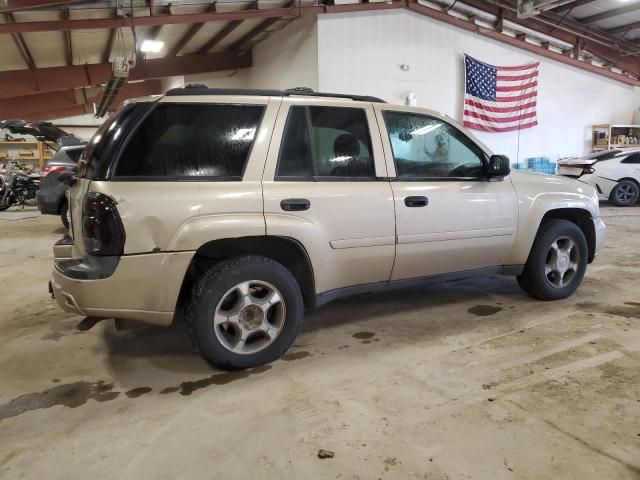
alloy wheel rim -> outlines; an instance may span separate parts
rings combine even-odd
[[[250,280],[238,284],[229,289],[222,297],[215,309],[212,320],[215,334],[220,343],[228,350],[234,353],[244,355],[257,353],[274,343],[282,331],[286,317],[286,309],[283,297],[279,291],[272,285],[266,282],[257,280]]]
[[[555,240],[550,246],[546,257],[544,269],[546,278],[550,285],[556,288],[563,288],[570,284],[576,276],[579,266],[580,253],[579,248],[575,240],[567,236],[562,236]]]
[[[632,201],[636,194],[634,186],[626,184],[621,184],[623,185],[619,185],[616,191],[616,198],[619,202],[624,203],[628,203]]]

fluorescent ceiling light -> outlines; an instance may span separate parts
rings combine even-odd
[[[145,39],[142,44],[140,48],[141,52],[148,53],[157,53],[162,50],[164,46],[164,42],[155,40]]]

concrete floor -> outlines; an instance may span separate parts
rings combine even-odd
[[[461,281],[398,293],[354,298],[330,304],[308,315],[304,332],[284,359],[254,371],[227,373],[214,371],[194,354],[181,329],[144,328],[119,334],[108,321],[82,333],[74,328],[81,318],[61,312],[47,296],[52,244],[63,232],[56,217],[0,219],[0,280],[3,292],[0,313],[0,478],[219,479],[379,479],[631,479],[640,477],[640,207],[622,209],[602,205],[609,232],[606,249],[589,268],[584,283],[573,298],[548,304],[524,297],[513,278],[491,277],[478,281]],[[319,448],[335,451],[334,458],[318,459]]]

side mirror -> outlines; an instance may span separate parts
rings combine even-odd
[[[510,174],[510,161],[508,157],[504,155],[492,155],[486,167],[486,172],[489,177],[504,177]]]

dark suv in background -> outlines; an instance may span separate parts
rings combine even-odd
[[[45,176],[41,180],[39,193],[37,199],[37,206],[42,214],[60,215],[62,222],[67,229],[69,225],[68,204],[66,193],[69,187],[69,183],[67,180],[74,176],[77,171],[77,164],[86,145],[82,144],[62,147],[56,152],[52,159],[48,161],[42,171]]]
[[[69,187],[66,180],[75,175],[77,168],[77,163],[85,146],[85,142],[79,138],[54,125],[50,122],[29,122],[25,120],[12,119],[0,121],[0,129],[6,129],[13,134],[33,136],[40,141],[47,142],[53,148],[57,150],[52,159],[48,161],[42,169],[44,176],[40,183],[40,188],[37,199],[37,205],[42,214],[60,215],[63,224],[67,229],[69,224],[68,217],[68,205],[66,194]]]

